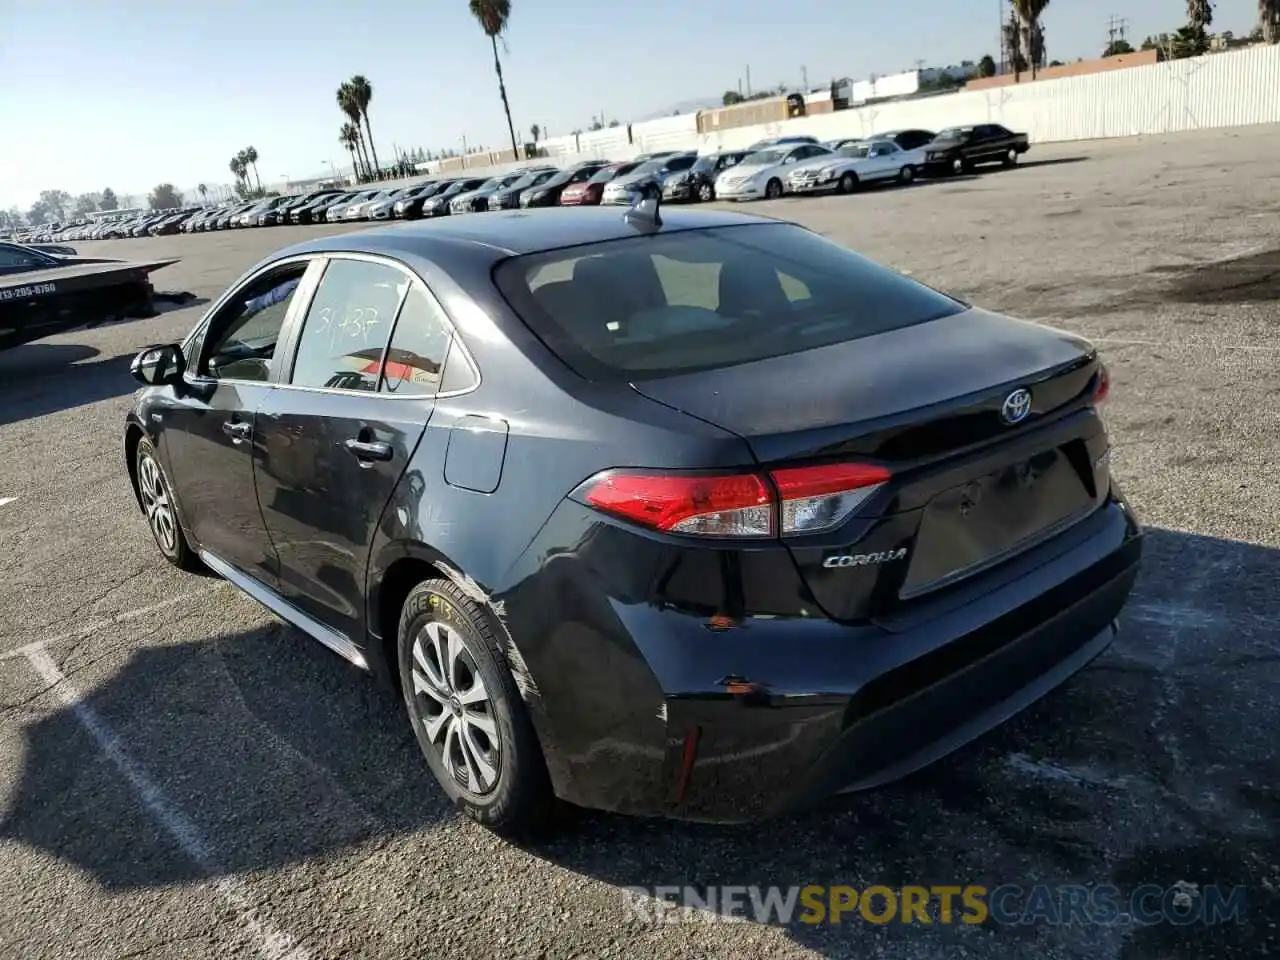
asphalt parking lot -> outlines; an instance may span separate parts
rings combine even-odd
[[[305,226],[75,245],[85,254],[183,258],[154,277],[159,288],[191,290],[201,301],[159,316],[61,336],[0,354],[0,956],[28,958],[471,958],[1038,957],[1100,960],[1257,957],[1280,950],[1280,696],[1280,403],[1280,128],[1249,129],[1033,149],[1021,168],[834,199],[788,198],[748,209],[798,220],[918,278],[989,308],[1051,323],[1096,338],[1112,371],[1113,468],[1150,533],[1142,576],[1113,648],[1065,687],[983,740],[905,782],[761,828],[715,828],[586,815],[561,836],[528,849],[505,844],[446,808],[398,706],[346,664],[215,579],[178,573],[161,560],[135,507],[120,457],[120,424],[134,392],[127,363],[142,345],[178,339],[234,277],[271,250],[326,228]],[[623,887],[676,885],[1114,884],[1122,890],[1181,882],[1248,888],[1244,920],[1216,926],[879,924],[652,923],[627,910]]]

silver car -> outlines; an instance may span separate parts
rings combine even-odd
[[[604,188],[601,199],[602,205],[633,205],[640,199],[645,187],[652,185],[660,191],[668,177],[677,174],[682,174],[692,168],[699,158],[695,150],[656,158],[643,163],[628,174],[610,181]]]
[[[829,155],[795,165],[789,172],[787,178],[788,191],[794,193],[838,192],[850,193],[866,182],[894,181],[905,184],[912,182],[924,160],[923,149],[905,150],[889,139],[872,139],[867,141],[850,143]]]

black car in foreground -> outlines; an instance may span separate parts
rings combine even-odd
[[[587,807],[715,821],[755,820],[840,792],[878,786],[924,766],[996,726],[1080,670],[1109,645],[1140,564],[1141,532],[1109,473],[1109,440],[1098,410],[1110,382],[1094,348],[1077,336],[975,309],[790,223],[723,212],[662,211],[649,199],[634,208],[507,212],[405,225],[306,241],[263,260],[220,298],[183,342],[145,349],[132,368],[144,385],[123,427],[127,474],[162,555],[180,567],[208,566],[294,626],[398,690],[427,762],[450,799],[478,821],[511,833],[544,822],[557,797]]]
[[[978,124],[973,126],[948,128],[940,131],[936,138],[924,145],[925,156],[924,172],[932,176],[971,172],[978,165],[998,162],[1007,167],[1015,165],[1021,155],[1029,150],[1028,134],[1014,132],[999,124]]]

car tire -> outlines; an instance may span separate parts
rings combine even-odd
[[[915,178],[915,169],[912,165],[908,164],[901,169],[897,178],[899,183],[904,185],[908,185],[914,182]]]
[[[765,194],[765,198],[770,200],[780,198],[783,192],[783,186],[780,180],[776,178],[771,178],[766,185]]]
[[[187,540],[178,517],[175,498],[156,451],[150,440],[144,436],[138,442],[134,457],[136,478],[140,502],[154,540],[163,557],[177,568],[189,571],[197,571],[203,566]]]
[[[713,185],[708,183],[704,183],[699,186],[697,193],[697,197],[700,202],[710,202],[715,200],[715,193]]]
[[[838,192],[842,194],[849,194],[854,192],[858,189],[859,181],[856,175],[850,171],[843,174],[838,182]]]
[[[438,783],[455,806],[471,819],[504,836],[518,837],[536,833],[550,825],[558,808],[537,737],[498,638],[501,630],[487,610],[449,580],[432,578],[413,587],[404,603],[398,625],[397,648],[402,691],[416,738]]]
[[[1002,162],[1004,167],[1012,167],[1016,165],[1018,161],[1018,154],[1016,149],[1010,148],[1005,155]]]

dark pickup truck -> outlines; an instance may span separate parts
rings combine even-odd
[[[1028,134],[1012,132],[1000,124],[987,124],[948,128],[940,132],[935,139],[924,147],[924,173],[931,175],[970,172],[978,165],[998,162],[1006,166],[1013,166],[1021,155],[1029,149]]]

